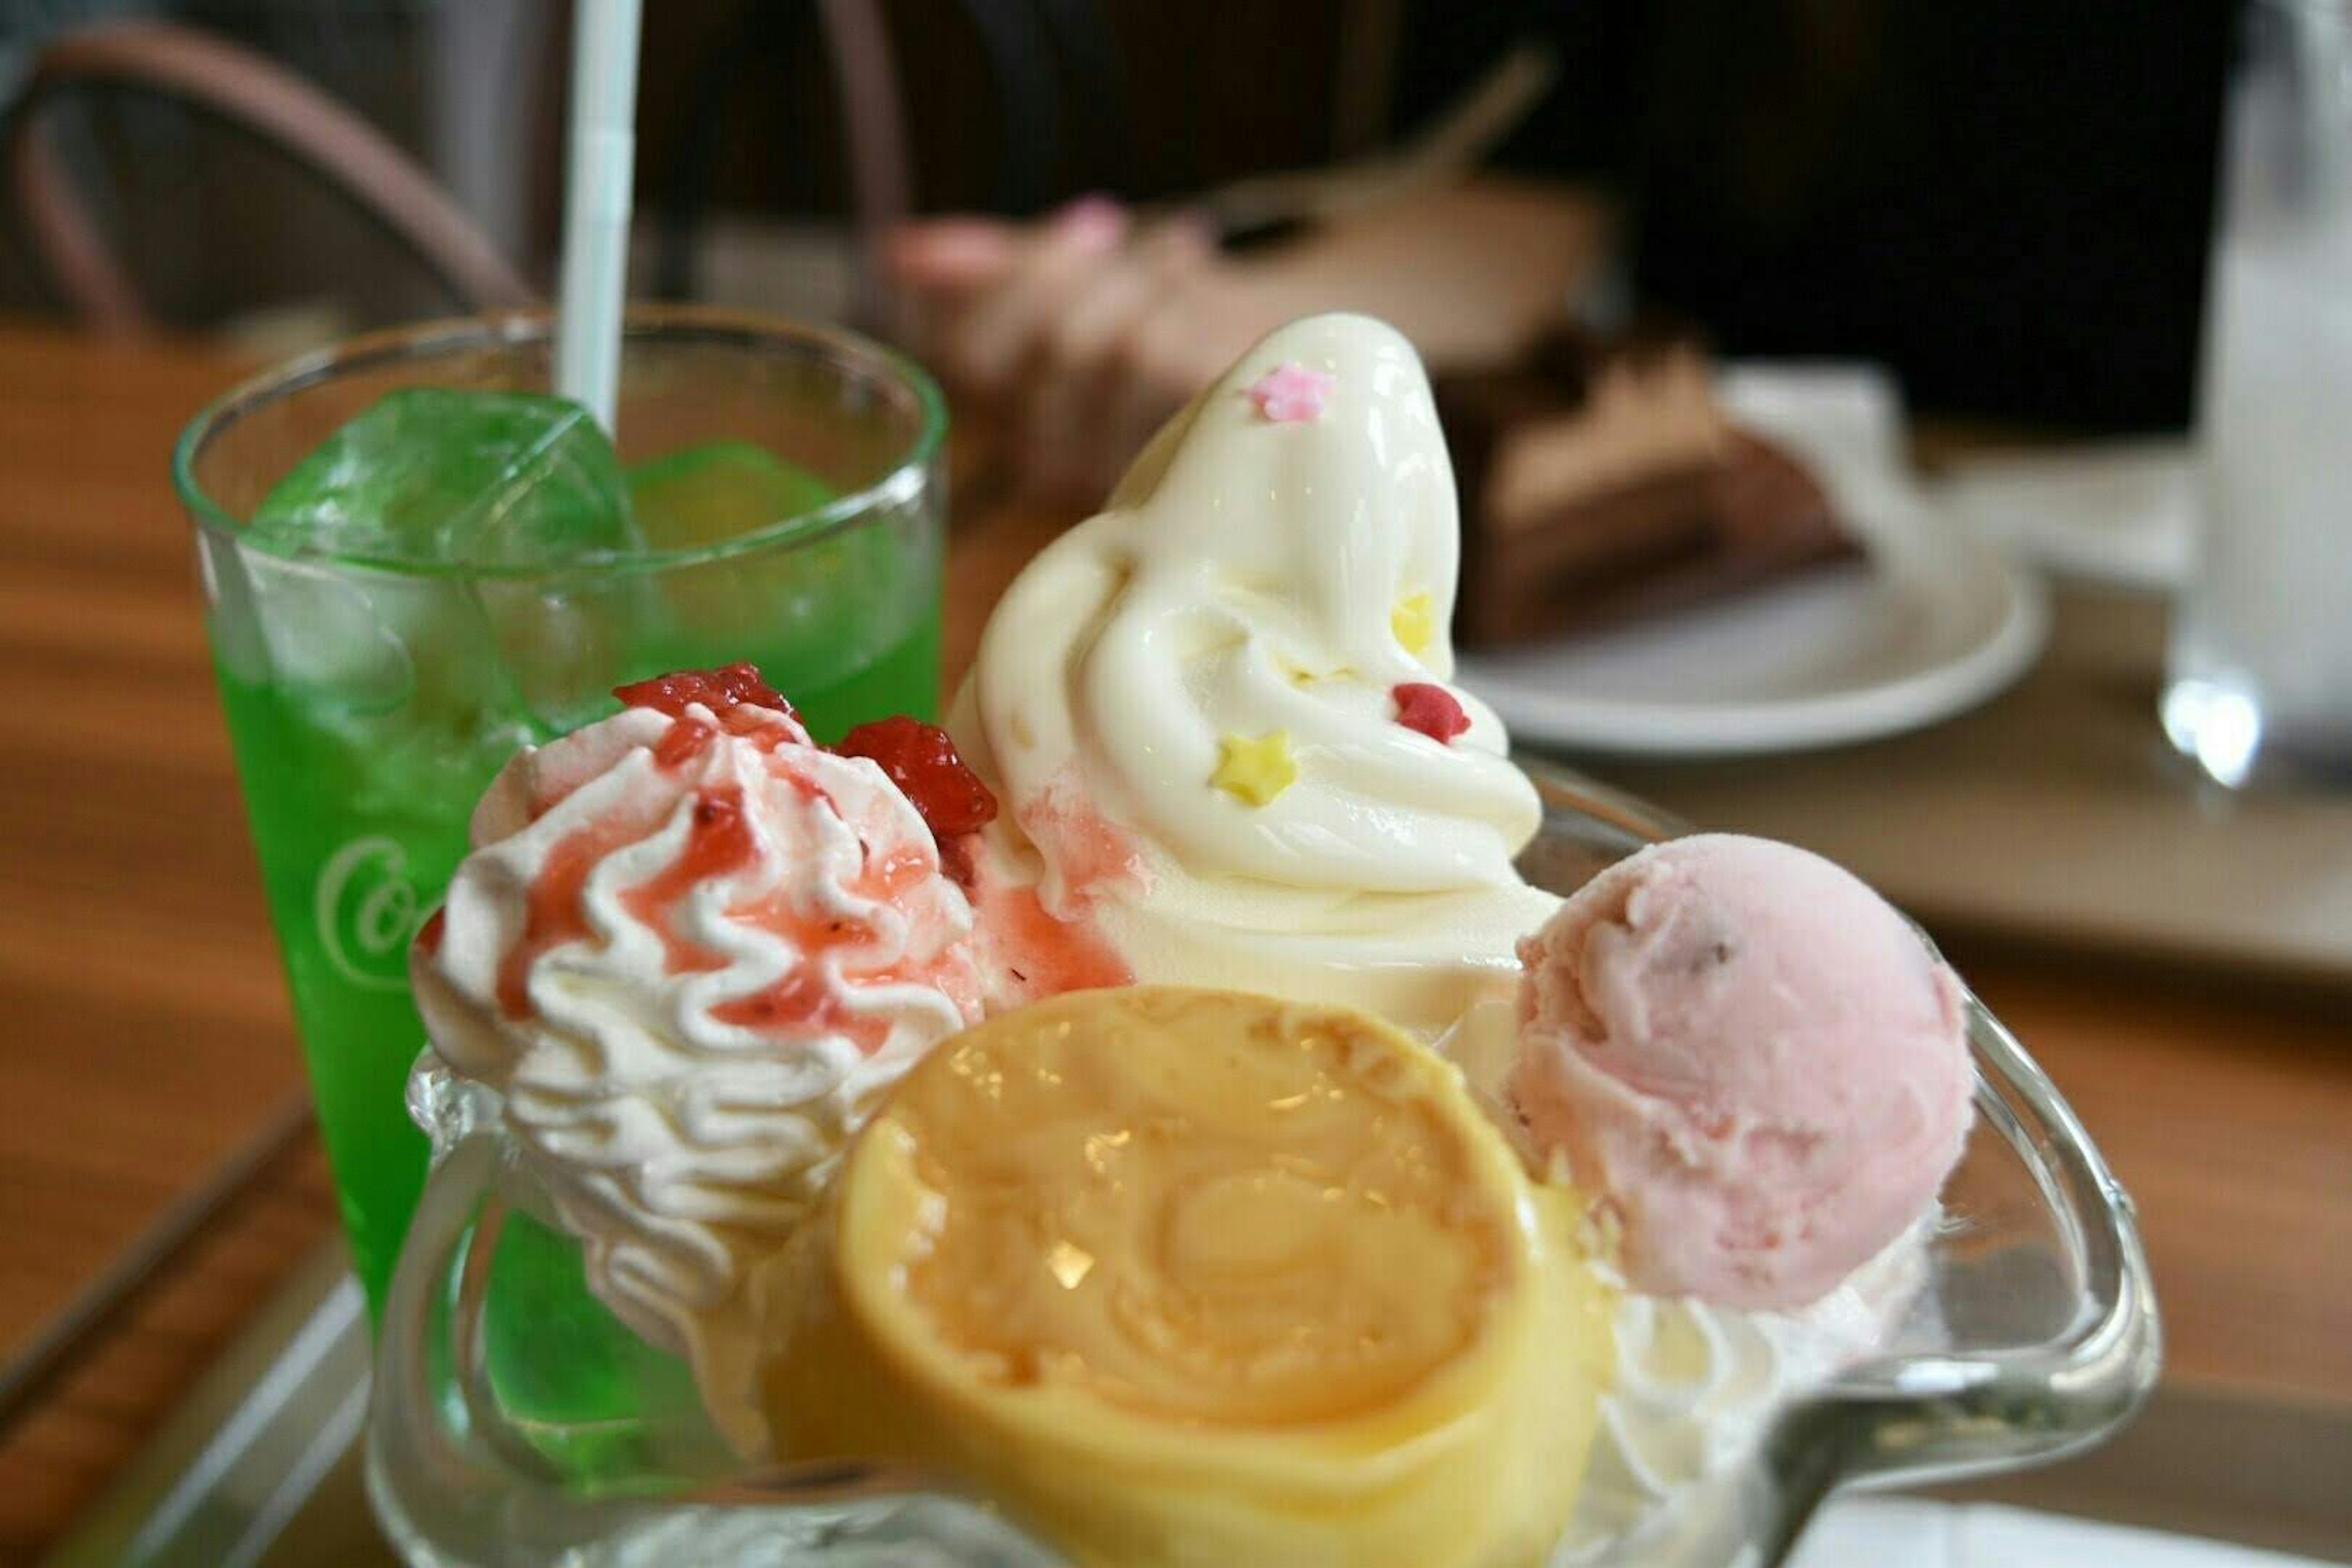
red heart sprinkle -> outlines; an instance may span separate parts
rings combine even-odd
[[[1396,722],[1444,744],[1469,729],[1471,721],[1456,699],[1443,686],[1426,682],[1410,682],[1395,685],[1391,694],[1398,708]]]

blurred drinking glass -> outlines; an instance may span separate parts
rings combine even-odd
[[[2246,9],[2226,129],[2199,416],[2207,511],[2201,559],[2177,607],[2161,712],[2171,742],[2221,784],[2235,786],[2261,773],[2352,782],[2352,0],[2252,0]]]

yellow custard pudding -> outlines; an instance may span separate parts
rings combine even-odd
[[[1574,1194],[1534,1185],[1446,1063],[1397,1028],[1351,1010],[1229,993],[1143,986],[1074,994],[1003,1016],[945,1042],[909,1072],[847,1153],[830,1224],[812,1228],[789,1293],[801,1303],[767,1361],[762,1393],[785,1452],[894,1458],[932,1469],[984,1495],[1082,1563],[1529,1564],[1543,1561],[1572,1510],[1612,1357],[1610,1296],[1580,1251]]]

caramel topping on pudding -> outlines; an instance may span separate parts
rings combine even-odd
[[[753,1287],[779,1326],[761,1389],[786,1456],[908,1462],[984,1496],[1082,1563],[1535,1564],[1556,1544],[1574,1502],[1612,1359],[1608,1294],[1587,1264],[1574,1194],[1535,1185],[1445,1060],[1391,1026],[1354,1011],[1224,992],[1126,987],[1077,992],[1003,1016],[944,1042],[904,1077],[849,1152],[830,1222],[808,1234]]]
[[[1136,1413],[1189,1422],[1276,1426],[1355,1415],[1388,1405],[1473,1343],[1515,1272],[1507,1198],[1476,1178],[1463,1130],[1433,1104],[1431,1085],[1370,1020],[1320,1009],[1276,1007],[1215,994],[1139,990],[1086,1016],[977,1030],[951,1040],[906,1083],[869,1157],[900,1163],[924,1196],[904,1265],[905,1292],[943,1342],[971,1357],[976,1374],[1003,1386],[1066,1384]]]

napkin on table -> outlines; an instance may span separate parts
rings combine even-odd
[[[2073,1568],[2079,1563],[2103,1568],[2319,1568],[2315,1560],[2206,1540],[1990,1504],[1957,1504],[1906,1498],[1853,1498],[1833,1501],[1822,1510],[1790,1562],[1792,1568]]]

